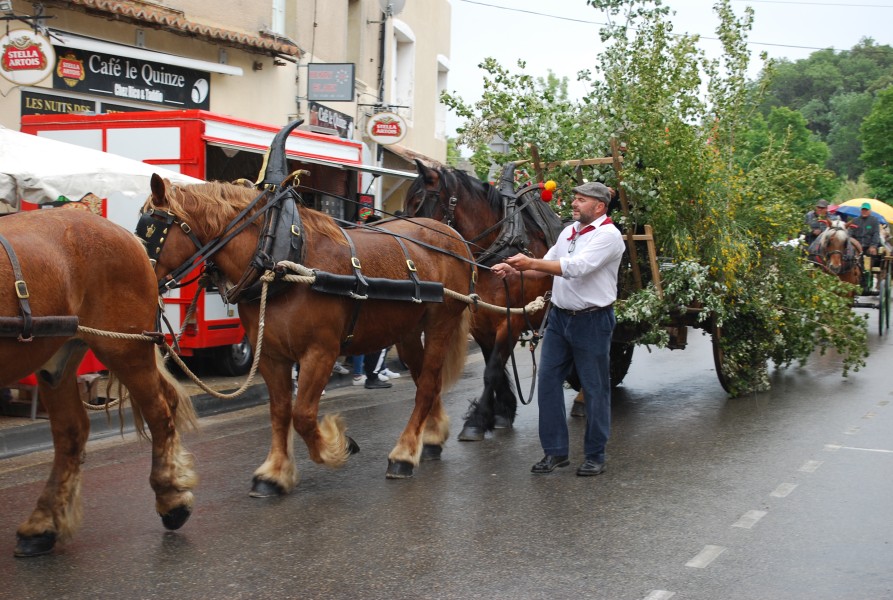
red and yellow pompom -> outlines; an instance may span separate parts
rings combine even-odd
[[[556,181],[549,180],[542,184],[543,191],[541,193],[541,200],[545,202],[550,202],[553,198],[553,192],[557,187]]]

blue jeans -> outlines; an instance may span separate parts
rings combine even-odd
[[[604,462],[606,444],[609,436],[611,413],[610,356],[611,337],[616,322],[612,307],[605,310],[571,316],[557,310],[550,311],[543,340],[538,375],[539,436],[545,454],[561,456],[569,455],[569,446],[563,383],[575,363],[585,398],[586,422],[584,449],[586,458]]]

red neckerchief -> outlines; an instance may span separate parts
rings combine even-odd
[[[568,239],[568,241],[573,241],[577,238],[587,233],[596,229],[595,225],[590,224],[579,230],[573,230],[571,235]],[[613,223],[610,217],[606,217],[604,221],[598,226],[600,226]]]

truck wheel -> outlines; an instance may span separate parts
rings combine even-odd
[[[222,347],[218,350],[217,362],[219,371],[224,375],[233,376],[243,375],[248,373],[253,361],[253,351],[246,337],[241,343]]]

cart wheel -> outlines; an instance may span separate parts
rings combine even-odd
[[[248,373],[253,361],[253,350],[246,336],[241,343],[222,347],[218,351],[217,357],[218,361],[217,365],[218,369],[222,375],[231,376],[240,376]]]
[[[878,285],[878,331],[879,335],[883,335],[890,327],[890,277],[888,273],[885,273],[884,276],[879,278]]]
[[[891,281],[890,265],[887,264],[883,281],[884,285],[884,289],[883,293],[884,301],[885,325],[885,330],[889,330],[890,326],[890,319]]]
[[[724,371],[724,354],[721,346],[722,332],[722,328],[718,326],[714,322],[711,327],[713,354],[715,368],[718,380],[721,386],[727,393],[731,393],[729,380]]]
[[[611,346],[610,355],[610,384],[612,388],[617,387],[623,380],[627,373],[630,366],[635,346],[633,343],[612,342]]]

